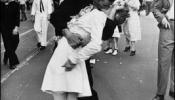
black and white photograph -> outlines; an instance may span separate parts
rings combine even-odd
[[[1,57],[1,100],[174,100],[174,44],[174,0],[0,0],[0,13]]]

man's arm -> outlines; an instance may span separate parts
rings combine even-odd
[[[84,61],[85,60],[86,60],[93,55],[101,51],[102,38],[102,34],[104,26],[106,20],[106,16],[102,15],[101,17],[101,15],[94,17],[92,14],[91,18],[92,16],[91,22],[89,22],[91,26],[91,39],[89,43],[81,49],[78,53],[74,55],[74,54],[69,56],[69,60],[71,60],[71,62],[75,64],[80,60]],[[97,14],[99,14],[98,12]]]
[[[168,0],[155,0],[154,2],[153,9],[153,13],[155,18],[157,19],[158,23],[161,23],[158,25],[160,25],[167,29],[170,28],[170,25],[166,17],[166,14],[170,5],[169,6]]]
[[[102,14],[101,13],[101,16],[99,12],[99,16],[94,15],[97,17],[92,16],[91,23],[92,26],[91,27],[92,31],[91,29],[91,41],[76,54],[74,56],[73,54],[69,56],[69,60],[73,63],[75,64],[79,61],[77,60],[86,60],[91,56],[101,51],[102,40],[108,39],[108,38],[112,37],[112,35],[116,26],[116,23],[112,21],[115,19],[115,13],[117,9],[121,9],[123,7],[115,6],[114,6],[109,15],[108,18]],[[105,35],[106,34],[108,34],[109,33],[108,37],[106,39]],[[107,31],[110,30],[110,32]],[[103,33],[105,32],[105,33],[104,35]]]

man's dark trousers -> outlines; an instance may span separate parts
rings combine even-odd
[[[86,65],[87,72],[88,76],[91,89],[92,95],[93,96],[88,97],[78,98],[78,100],[100,100],[98,98],[98,94],[97,93],[93,88],[93,79],[91,70],[90,61],[89,60],[91,59],[89,59],[85,61]]]
[[[8,31],[7,29],[7,31],[3,31],[2,34],[2,36],[4,44],[5,50],[4,57],[4,61],[8,61],[9,59],[10,66],[13,66],[19,64],[19,61],[17,56],[15,52],[18,46],[19,42],[19,33],[18,35],[14,35],[12,34],[12,30]]]

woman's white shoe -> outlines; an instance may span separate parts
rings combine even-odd
[[[104,53],[108,54],[113,52],[113,50],[111,49],[108,50]]]
[[[118,54],[118,50],[114,50],[112,53],[113,56],[114,54],[114,56]]]

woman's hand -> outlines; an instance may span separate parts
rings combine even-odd
[[[12,34],[13,32],[13,35],[17,35],[18,33],[18,27],[16,26],[13,30]]]

